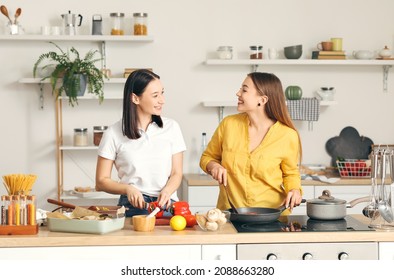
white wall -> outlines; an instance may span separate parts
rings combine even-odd
[[[110,12],[125,12],[127,24],[130,30],[132,12],[149,12],[149,32],[156,41],[147,44],[107,43],[107,65],[114,74],[120,75],[125,67],[152,67],[162,78],[166,93],[164,115],[176,119],[181,125],[188,149],[185,155],[184,172],[196,172],[201,132],[207,132],[209,138],[218,124],[217,109],[201,107],[201,102],[205,100],[235,100],[235,94],[244,78],[251,68],[246,66],[205,66],[204,60],[212,56],[219,45],[233,45],[237,56],[246,56],[250,45],[264,45],[264,55],[270,46],[280,49],[287,45],[304,44],[304,56],[308,56],[318,42],[334,37],[344,37],[343,48],[349,52],[360,49],[379,50],[386,45],[393,50],[394,2],[390,0],[381,0],[376,2],[355,0],[349,1],[284,0],[278,1],[256,0],[218,0],[214,1],[156,0],[134,1],[113,0],[109,2],[88,0],[81,1],[5,0],[1,3],[7,7],[12,16],[18,6],[22,8],[21,22],[27,33],[39,33],[42,25],[61,25],[61,14],[70,11],[84,16],[82,32],[90,33],[92,14],[102,14],[106,25]],[[39,54],[51,50],[51,46],[44,42],[20,42],[0,41],[0,109],[1,119],[0,174],[19,173],[34,173],[38,175],[38,180],[33,190],[38,196],[40,207],[47,207],[46,198],[56,196],[55,127],[53,98],[48,88],[45,89],[45,110],[39,110],[38,101],[39,91],[36,85],[18,84],[18,79],[31,76],[32,67]],[[314,126],[313,131],[308,131],[308,123],[296,122],[302,138],[304,150],[304,163],[320,163],[329,165],[331,159],[325,150],[326,140],[337,135],[346,126],[354,126],[361,134],[369,137],[376,143],[394,143],[394,127],[390,124],[394,117],[392,106],[394,99],[394,69],[389,72],[388,93],[382,92],[382,71],[381,67],[329,66],[266,66],[257,70],[276,73],[284,85],[297,84],[303,88],[304,96],[311,97],[320,86],[329,85],[337,89],[337,105],[322,109],[320,119]],[[103,106],[90,108],[85,104],[67,109],[68,114],[65,134],[72,135],[72,127],[100,125],[110,117],[92,117],[89,110],[96,111],[101,110],[100,116],[109,114],[115,119],[120,116],[121,108],[114,100]],[[74,43],[83,53],[92,48],[99,48],[98,43]],[[107,86],[108,93],[122,92],[122,85]],[[81,110],[88,110],[89,115],[86,119],[81,117]],[[6,18],[0,15],[0,26],[6,26]],[[92,160],[87,168],[94,170],[96,161]],[[235,109],[226,109],[225,114],[235,113]],[[71,177],[78,179],[79,173],[74,173]]]

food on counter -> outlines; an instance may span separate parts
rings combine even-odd
[[[183,216],[186,215],[190,215],[191,213],[188,202],[184,201],[177,201],[179,202],[174,202],[171,206],[170,211],[175,217],[175,215],[179,215]]]
[[[94,189],[90,187],[86,186],[88,187],[76,186],[78,187],[74,187],[74,190],[77,192],[89,192],[94,191]]]
[[[202,229],[205,230],[211,231],[215,231],[219,229],[221,225],[225,224],[227,221],[226,214],[219,209],[217,207],[206,212],[205,214],[201,213],[196,213],[196,216],[197,222]]]
[[[170,226],[173,230],[178,231],[184,230],[186,228],[187,224],[186,218],[180,215],[174,215],[170,220]]]
[[[152,201],[154,202],[150,202],[147,206],[147,209],[149,213],[151,213],[158,207],[158,202],[156,201]],[[155,214],[156,218],[160,218],[163,217],[164,211],[165,210],[163,210],[159,211],[156,215]]]
[[[197,224],[196,217],[195,215],[191,214],[189,215],[184,215],[184,219],[185,218],[187,223],[186,227],[192,227]]]

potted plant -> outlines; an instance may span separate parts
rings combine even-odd
[[[95,65],[96,62],[102,60],[102,58],[94,58],[98,50],[90,50],[82,59],[79,53],[73,46],[69,51],[65,52],[54,42],[49,42],[58,48],[59,52],[51,51],[40,55],[33,68],[33,76],[36,77],[38,68],[43,62],[48,60],[56,63],[49,63],[42,67],[42,69],[51,69],[53,66],[53,70],[43,77],[41,80],[50,79],[52,90],[52,94],[56,94],[56,97],[62,96],[63,91],[69,98],[69,104],[73,106],[78,103],[78,96],[83,96],[87,87],[89,93],[95,94],[98,98],[100,103],[104,100],[104,92],[103,90],[105,74],[101,71]]]

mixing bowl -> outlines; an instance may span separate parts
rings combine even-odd
[[[302,53],[302,45],[293,45],[295,46],[290,46],[284,47],[284,54],[287,59],[299,59],[301,57]]]

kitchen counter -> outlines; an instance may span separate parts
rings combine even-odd
[[[330,232],[330,235],[325,232],[288,232],[238,233],[231,223],[227,223],[219,230],[215,232],[206,232],[201,230],[197,225],[182,231],[174,231],[168,226],[156,226],[153,232],[137,232],[133,230],[129,219],[126,220],[124,229],[117,231],[101,235],[54,232],[50,232],[46,226],[40,227],[37,235],[18,235],[0,236],[0,248],[13,247],[48,247],[71,246],[123,246],[146,245],[171,245],[194,244],[220,244],[273,243],[334,242],[394,242],[394,237],[393,231],[382,231]],[[368,225],[369,220],[361,215],[350,215]]]
[[[302,180],[301,182],[302,186],[319,186],[330,185],[334,186],[339,185],[337,186],[347,185],[352,186],[352,185],[356,186],[365,185],[370,187],[371,185],[371,179],[367,178],[368,179],[364,179],[354,178],[356,179],[341,178],[341,179],[337,181],[338,182],[332,184],[314,180]],[[184,178],[187,182],[188,185],[193,186],[214,186],[218,185],[217,181],[213,179],[212,178],[212,177],[208,175],[190,174],[184,174]]]

